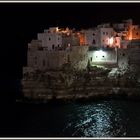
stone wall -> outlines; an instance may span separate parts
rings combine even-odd
[[[129,55],[129,50],[127,49],[118,49],[118,67],[122,69],[126,69],[129,65],[128,63]]]
[[[140,48],[138,47],[134,48],[130,48],[129,51],[129,63],[131,71],[138,73],[140,72]]]
[[[87,57],[88,46],[72,46],[70,49],[66,50],[47,51],[38,50],[33,52],[28,52],[28,67],[32,67],[36,69],[44,70],[54,69],[61,69],[64,64],[70,63],[72,67],[76,68],[77,69],[85,69],[87,65],[88,58]]]

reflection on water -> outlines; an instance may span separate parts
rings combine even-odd
[[[114,137],[119,136],[123,137],[134,136],[140,136],[140,111],[138,107],[140,104],[139,102],[121,101],[115,101],[111,100],[109,101],[103,101],[84,103],[70,103],[63,105],[18,105],[16,112],[16,117],[17,129],[14,133],[19,136],[35,136],[56,137],[54,136],[61,137],[72,137],[70,136],[77,137]]]
[[[67,116],[69,121],[66,127],[62,132],[69,131],[69,128],[74,127],[74,131],[72,134],[72,136],[90,136],[103,137],[120,136],[118,135],[124,136],[126,135],[125,128],[125,121],[121,119],[123,119],[123,114],[122,110],[118,109],[113,109],[111,105],[109,103],[105,102],[101,104],[99,103],[96,104],[94,103],[88,105],[84,105],[78,106],[76,112],[75,110],[75,114],[70,114]]]

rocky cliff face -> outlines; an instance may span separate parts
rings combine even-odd
[[[113,69],[106,69],[94,67],[92,70],[88,71],[76,71],[67,67],[65,67],[65,69],[57,71],[33,71],[29,73],[29,72],[24,73],[24,78],[22,81],[22,88],[24,96],[25,97],[30,99],[34,99],[49,100],[54,98],[59,99],[69,100],[70,99],[72,100],[84,98],[85,99],[101,97],[118,96],[122,95],[124,96],[131,97],[132,95],[139,96],[140,96],[138,93],[140,93],[139,89],[139,85],[138,78],[133,74],[131,74],[129,70]]]

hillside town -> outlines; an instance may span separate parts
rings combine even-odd
[[[63,29],[58,27],[50,27],[49,29],[45,29],[43,33],[37,33],[37,40],[33,40],[28,44],[27,59],[27,66],[23,68],[23,77],[22,81],[23,89],[23,95],[28,98],[41,99],[46,100],[54,98],[75,98],[90,97],[101,93],[104,97],[105,91],[111,93],[115,94],[114,88],[119,88],[119,93],[124,88],[130,91],[134,90],[127,89],[131,86],[137,90],[137,86],[139,86],[139,74],[140,68],[139,64],[140,58],[140,26],[133,24],[133,19],[127,19],[129,20],[124,20],[118,23],[105,23],[93,28],[77,30],[68,28]],[[84,95],[79,93],[84,91]],[[96,88],[100,86],[100,88]]]

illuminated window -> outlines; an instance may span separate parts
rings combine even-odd
[[[72,44],[68,43],[68,47],[72,46],[70,45]]]

